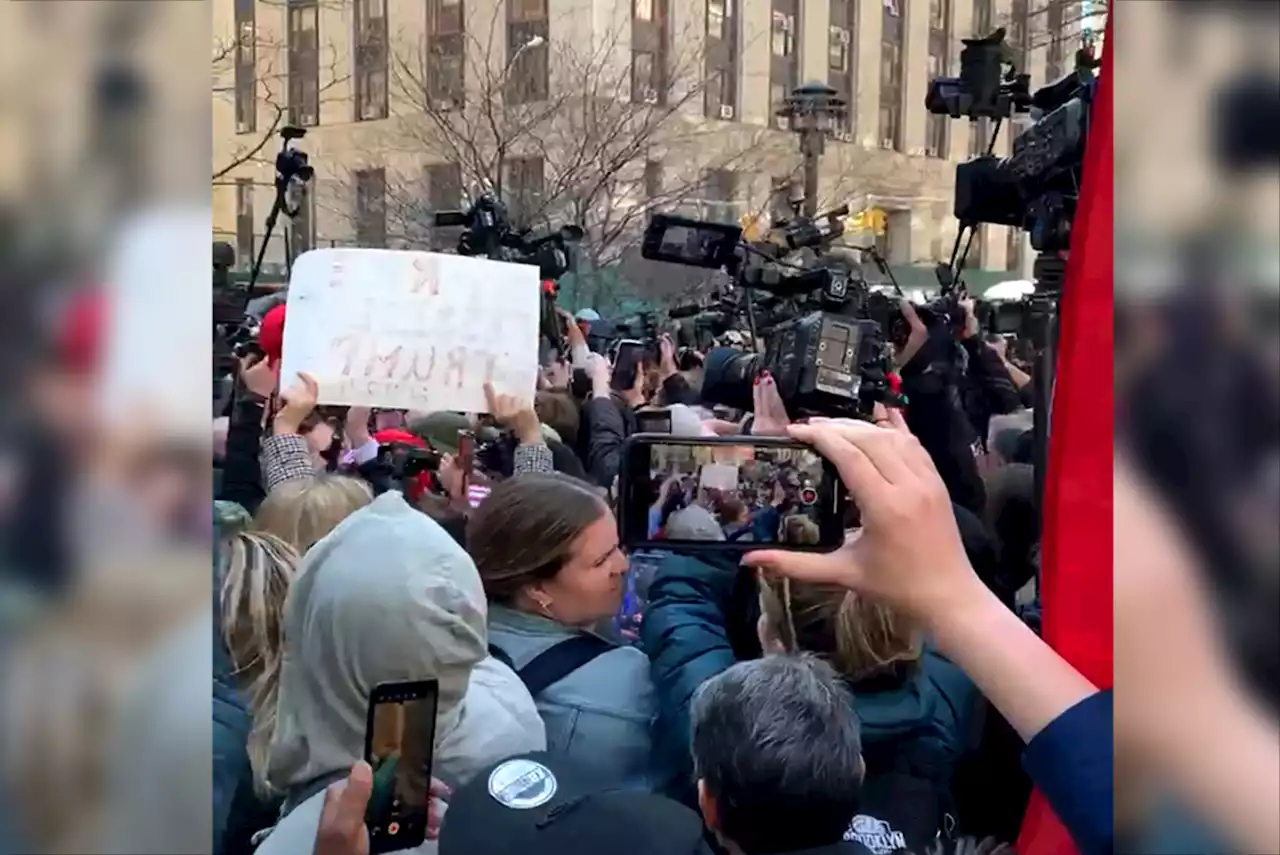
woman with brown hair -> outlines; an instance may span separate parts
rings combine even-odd
[[[759,582],[760,616],[756,626],[764,654],[813,654],[828,662],[853,690],[853,714],[860,723],[865,774],[860,812],[849,832],[855,838],[871,827],[901,837],[906,847],[921,852],[946,824],[954,825],[950,780],[968,739],[978,691],[961,670],[928,648],[916,627],[904,615],[842,588],[766,578]],[[649,609],[641,628],[643,645],[651,658],[660,711],[654,738],[664,786],[673,797],[690,798],[683,782],[689,779],[689,703],[698,685],[734,664],[736,657],[728,639],[736,567],[715,565],[706,559],[685,556],[669,561],[652,584]],[[807,539],[802,517],[791,516],[784,524],[784,534],[800,543]]]
[[[469,520],[467,545],[479,571],[489,603],[488,627],[491,653],[514,669],[529,687],[546,726],[548,751],[573,758],[617,786],[649,786],[650,727],[655,707],[647,657],[635,648],[614,646],[592,630],[618,613],[626,587],[627,559],[620,549],[615,518],[597,489],[559,473],[524,474],[500,483]]]

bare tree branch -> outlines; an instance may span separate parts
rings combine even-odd
[[[625,22],[577,43],[551,33],[544,43],[508,49],[506,19],[499,4],[491,16],[467,21],[463,32],[452,37],[452,54],[443,54],[440,39],[394,36],[390,60],[396,114],[382,151],[410,153],[423,165],[452,164],[458,169],[464,192],[491,192],[507,200],[517,228],[538,229],[568,221],[583,227],[586,236],[577,255],[585,277],[629,259],[651,213],[703,202],[707,171],[736,170],[748,183],[770,148],[763,142],[776,134],[763,128],[706,120],[702,117],[707,78],[701,17],[695,34],[667,33],[661,80],[651,91],[632,93],[631,34]],[[387,165],[386,215],[388,241],[411,247],[432,243],[434,210],[423,173],[403,175]],[[546,90],[524,104],[519,96],[532,68],[543,63],[547,69]],[[540,186],[513,186],[519,160],[541,165]],[[459,100],[442,74],[449,61],[461,64],[465,91]],[[437,189],[436,204],[454,207],[462,200],[441,198]],[[657,183],[650,162],[663,164],[661,180]],[[353,218],[352,210],[334,212]]]
[[[252,63],[255,122],[260,125],[262,117],[258,104],[266,105],[269,117],[265,129],[253,132],[249,140],[239,147],[227,162],[212,170],[213,181],[224,178],[244,164],[258,160],[261,153],[272,141],[287,115],[288,72],[277,70],[275,59],[288,47],[277,40],[262,38],[255,28],[252,40],[246,43],[239,40],[236,33],[231,37],[215,37],[212,61],[212,92],[215,97],[235,104],[236,92],[236,68],[242,46]],[[319,98],[322,105],[335,88],[349,79],[343,63],[343,54],[332,40],[320,49],[322,58],[319,73]]]

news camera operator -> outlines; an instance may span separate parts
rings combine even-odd
[[[636,431],[636,410],[645,405],[648,399],[649,376],[642,362],[636,362],[633,367],[619,365],[616,370],[605,357],[593,353],[590,357],[588,370],[592,384],[591,393],[582,414],[586,425],[586,459],[588,474],[595,483],[607,489],[611,488],[619,471],[622,445],[626,438]]]
[[[985,342],[981,334],[973,299],[967,298],[957,301],[963,317],[955,335],[965,355],[962,398],[965,410],[980,442],[984,448],[991,416],[1005,415],[1022,409],[1024,405],[1019,386],[1013,375],[1013,368],[1006,361],[1001,351]]]
[[[908,402],[905,412],[906,424],[929,453],[955,503],[980,516],[984,512],[986,497],[975,454],[980,438],[966,411],[962,390],[965,383],[963,360],[958,351],[951,313],[959,308],[945,299],[919,311],[905,299],[899,305],[907,334],[898,333],[895,354],[903,391]]]

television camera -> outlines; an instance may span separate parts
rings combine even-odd
[[[948,268],[949,278],[939,269],[939,281],[944,293],[959,284],[964,258],[958,251],[965,231],[970,235],[964,246],[966,255],[974,228],[983,223],[1010,226],[1028,232],[1032,246],[1041,255],[1057,256],[1069,249],[1072,223],[1080,188],[1084,146],[1087,139],[1098,64],[1087,49],[1078,51],[1074,71],[1031,93],[1028,75],[1013,67],[1011,49],[1005,43],[1005,30],[999,29],[986,38],[963,40],[960,77],[939,77],[930,82],[925,104],[931,114],[959,118],[995,120],[987,152],[956,166],[954,213],[961,226]],[[1035,121],[1013,140],[1011,156],[1001,158],[992,154],[1001,123],[1016,113],[1035,115]],[[1062,281],[1040,281],[1044,290],[1058,290]],[[1048,277],[1061,272],[1060,266],[1050,265],[1042,270]]]
[[[252,264],[247,282],[242,285],[232,281],[231,271],[237,261],[234,247],[224,242],[214,242],[212,257],[214,375],[215,385],[234,372],[236,360],[252,353],[257,349],[257,338],[263,316],[274,306],[284,301],[285,289],[260,283],[259,278],[267,249],[282,213],[291,219],[300,212],[304,194],[316,174],[306,152],[296,147],[296,141],[306,137],[306,128],[287,125],[279,129],[281,145],[275,157],[274,198],[272,207],[266,219],[265,230]],[[286,270],[291,269],[292,257],[288,229],[283,232]]]
[[[954,213],[961,225],[948,265],[938,265],[938,278],[944,293],[963,292],[962,268],[976,228],[981,223],[1010,226],[1027,232],[1037,255],[1033,270],[1037,291],[1015,304],[984,311],[997,332],[1015,332],[1032,343],[1033,369],[1036,496],[1043,495],[1049,412],[1055,359],[1057,312],[1082,178],[1084,149],[1088,137],[1100,63],[1087,47],[1076,52],[1074,70],[1032,93],[1028,75],[1016,68],[1002,28],[987,37],[963,41],[960,77],[931,80],[925,102],[930,114],[995,122],[986,153],[957,165]],[[1000,159],[993,154],[1001,123],[1016,113],[1033,114],[1034,122],[1012,140],[1012,155]]]
[[[477,196],[467,211],[439,211],[434,218],[436,228],[463,227],[457,245],[457,254],[467,256],[482,256],[499,261],[537,266],[542,284],[542,300],[540,314],[540,335],[559,353],[565,353],[565,332],[555,310],[559,278],[575,268],[572,246],[584,237],[583,228],[570,223],[543,235],[533,236],[529,229],[516,229],[512,225],[506,205],[492,193],[485,193]]]
[[[866,417],[876,402],[894,399],[888,379],[891,365],[880,322],[868,315],[868,290],[858,267],[832,248],[833,241],[843,233],[847,206],[810,217],[800,216],[776,223],[767,241],[743,241],[743,227],[665,214],[651,216],[641,247],[643,258],[727,272],[733,283],[707,299],[672,307],[670,316],[706,333],[728,331],[738,318],[745,318],[754,345],[764,338],[764,353],[729,347],[714,348],[705,356],[702,394],[705,401],[747,411],[753,408],[753,381],[766,370],[775,378],[784,402],[793,415],[843,415]]]

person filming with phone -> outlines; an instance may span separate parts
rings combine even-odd
[[[612,364],[600,354],[590,354],[588,367],[592,383],[590,398],[583,413],[586,428],[586,461],[589,475],[598,485],[610,489],[619,470],[621,445],[636,429],[635,411],[646,404],[649,398],[649,375],[646,369],[643,343],[626,339],[619,344]]]

